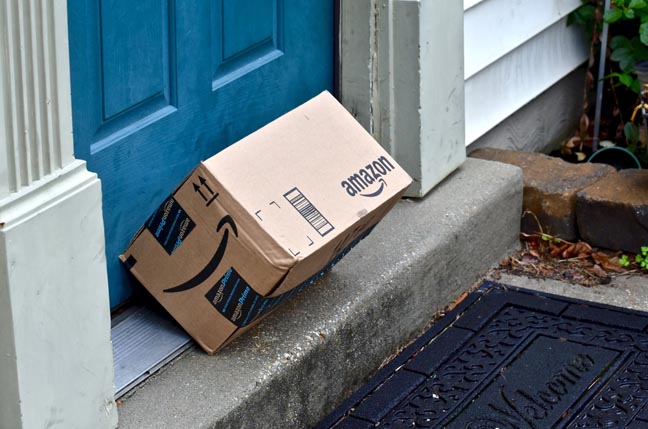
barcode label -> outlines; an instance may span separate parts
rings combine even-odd
[[[307,198],[300,192],[298,188],[294,188],[283,195],[286,199],[302,216],[322,237],[335,229],[331,224]]]

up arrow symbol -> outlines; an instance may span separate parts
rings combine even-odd
[[[204,178],[200,176],[198,176],[199,181],[200,185],[193,183],[194,191],[198,193],[203,199],[206,203],[206,207],[212,204],[216,199],[219,195],[218,193],[214,193]],[[210,193],[210,199],[205,195],[202,190],[203,186]]]
[[[199,193],[200,196],[206,201],[208,200],[204,194],[202,193],[201,186],[196,185],[198,184],[193,183],[193,187],[195,192]]]
[[[203,177],[199,176],[198,175],[201,186],[201,187],[204,186],[208,190],[211,195],[214,195],[214,193],[207,183],[205,179]]]

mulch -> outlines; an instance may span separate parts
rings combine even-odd
[[[611,283],[614,278],[630,275],[637,276],[645,276],[648,280],[648,271],[642,269],[632,262],[625,268],[620,263],[623,257],[623,252],[595,248],[582,241],[570,242],[544,233],[530,234],[522,233],[520,237],[521,241],[521,249],[500,262],[499,267],[491,271],[490,276],[494,279],[499,279],[500,273],[508,273],[516,275],[523,275],[534,278],[551,279],[589,287]],[[626,253],[627,260],[634,261],[635,255]]]

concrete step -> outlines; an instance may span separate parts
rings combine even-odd
[[[197,348],[191,349],[127,397],[119,408],[120,428],[301,428],[313,426],[355,390],[393,354],[423,331],[431,322],[435,314],[469,288],[486,270],[517,245],[522,203],[522,176],[518,167],[469,158],[460,168],[422,200],[401,202],[376,228],[373,233],[355,248],[322,280],[291,299],[254,329],[211,358]]]

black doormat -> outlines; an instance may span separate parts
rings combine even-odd
[[[557,428],[648,428],[648,314],[525,290],[495,283],[487,282],[383,368],[339,408],[319,424],[318,428],[350,429],[379,428],[542,429]]]

